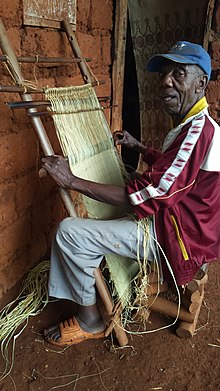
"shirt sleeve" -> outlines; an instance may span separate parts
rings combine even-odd
[[[130,201],[138,218],[143,218],[155,214],[161,209],[168,208],[181,200],[196,184],[196,179],[201,166],[210,146],[214,132],[213,126],[205,115],[195,118],[189,125],[182,129],[179,135],[173,142],[169,148],[159,157],[153,166],[143,173],[141,177],[132,181],[127,185],[127,189]]]

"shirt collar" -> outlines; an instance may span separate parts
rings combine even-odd
[[[204,109],[208,107],[208,104],[205,96],[198,101],[196,103],[190,110],[186,115],[182,121],[181,124],[183,123],[189,118],[196,115],[197,114]]]

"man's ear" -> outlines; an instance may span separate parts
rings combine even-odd
[[[198,81],[196,88],[196,92],[199,93],[202,91],[204,91],[206,89],[208,82],[208,76],[206,74],[202,74],[204,75],[199,76]]]

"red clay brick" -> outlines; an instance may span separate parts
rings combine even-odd
[[[107,65],[110,66],[111,64],[111,40],[110,33],[109,35],[101,36],[101,57],[102,63],[105,67]]]
[[[16,220],[18,216],[15,205],[15,200],[16,184],[14,183],[6,184],[8,183],[1,183],[0,186],[0,201],[1,199],[0,208],[0,230],[3,229],[8,226],[14,221]]]
[[[15,28],[9,28],[7,31],[7,35],[14,51],[17,56],[21,55],[20,46],[20,30],[19,30]]]
[[[112,19],[113,15],[112,2],[110,1],[97,0],[92,2],[92,10],[91,14],[92,22],[92,28],[106,29],[110,30],[112,27]]]
[[[34,264],[38,262],[46,253],[48,248],[45,234],[42,231],[41,234],[39,237],[32,241],[31,246],[29,253],[28,255],[27,253],[27,266],[29,263],[29,267]]]
[[[17,185],[16,189],[15,198],[16,209],[19,214],[22,213],[30,207],[33,203],[34,198],[37,191],[40,186],[39,181],[38,177],[37,179],[37,174],[32,172],[33,173],[28,173],[28,174],[17,179],[16,183]]]
[[[0,181],[9,178],[15,177],[28,169],[34,167],[36,163],[37,153],[37,142],[35,137],[33,133],[28,131],[21,131],[21,133],[16,134],[12,133],[1,138],[0,153],[1,158],[0,163]]]
[[[31,214],[31,218],[34,223],[32,229],[32,240],[35,240],[35,238],[41,236],[42,232],[46,232],[48,229],[48,225],[50,221],[51,217],[51,200],[49,199],[45,201],[41,204],[35,205],[32,207]]]
[[[17,256],[11,263],[9,267],[9,265],[0,273],[0,277],[3,277],[2,289],[4,295],[6,292],[6,290],[14,287],[18,281],[23,280],[23,276],[29,271],[31,265],[30,263],[30,259],[29,257],[27,258],[21,255]]]
[[[3,271],[4,272],[0,272],[0,298],[1,298],[6,294],[7,290],[11,288],[12,286],[12,284],[10,287],[8,283],[7,273]],[[16,283],[16,281],[14,281],[13,286]]]
[[[91,14],[91,0],[80,0],[80,5],[78,1],[77,4],[77,14],[76,12],[77,27],[78,29],[78,24],[82,24],[87,25],[89,20],[90,20]]]
[[[96,37],[86,34],[78,33],[77,35],[78,41],[80,44],[83,56],[92,58],[92,62],[88,64],[91,68],[101,63],[101,47],[100,36],[96,36]]]
[[[10,225],[5,228],[0,234],[1,252],[1,257],[0,270],[3,270],[11,261],[15,256],[15,255],[19,248],[22,252],[31,242],[31,233],[29,215],[27,214]]]
[[[220,59],[220,42],[216,41],[215,41],[211,43],[210,48],[210,53],[212,60],[212,68],[213,70],[217,70],[219,69]]]
[[[19,10],[19,0],[11,0],[9,1],[1,1],[0,4],[0,15],[3,15],[3,24],[5,21],[5,17],[10,18],[11,21],[17,17]]]
[[[13,124],[12,119],[12,113],[10,108],[5,103],[1,102],[0,105],[0,125],[1,123],[0,131],[0,135],[5,133],[9,130],[12,129]]]

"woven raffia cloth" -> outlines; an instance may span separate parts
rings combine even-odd
[[[157,76],[146,71],[146,65],[147,61],[152,55],[166,51],[175,43],[180,40],[186,40],[202,44],[204,32],[208,0],[186,0],[182,1],[170,0],[128,0],[129,8],[129,18],[131,26],[131,33],[137,73],[139,98],[141,130],[141,138],[143,143],[148,146],[160,149],[165,136],[171,125],[168,116],[160,110],[160,104],[158,100],[158,81]]]
[[[113,144],[112,136],[104,114],[93,87],[89,84],[86,85],[62,88],[50,88],[45,91],[46,99],[51,102],[51,109],[54,113],[53,118],[57,134],[64,156],[68,157],[71,170],[76,176],[100,183],[119,185],[124,185],[123,171],[124,171],[122,162]],[[125,304],[129,295],[129,286],[130,282],[137,273],[139,268],[137,263],[130,259],[126,259],[119,256],[106,255],[106,259],[115,288],[118,295]],[[92,218],[103,219],[111,219],[126,216],[126,210],[96,201],[82,195],[82,201],[87,211],[88,216]]]

